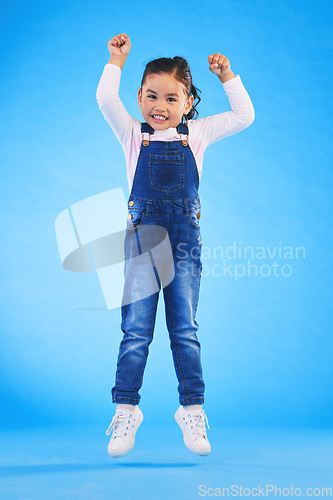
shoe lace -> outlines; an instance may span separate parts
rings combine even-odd
[[[130,419],[132,416],[132,414],[129,415],[124,413],[118,412],[114,416],[106,432],[106,436],[111,434],[113,428],[113,432],[112,437],[123,437],[124,433],[126,436],[126,429],[129,429],[126,426],[127,423],[130,423]]]
[[[191,419],[193,418],[195,423],[194,430],[192,431],[194,436],[196,436],[195,439],[202,437],[207,438],[207,435],[205,426],[205,422],[207,422],[207,426],[209,430],[210,429],[207,416],[204,410],[199,410],[191,412],[188,413],[189,423],[193,423]],[[193,428],[193,426],[190,427]]]

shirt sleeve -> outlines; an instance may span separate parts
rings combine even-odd
[[[231,110],[201,119],[191,120],[189,124],[191,128],[191,132],[199,140],[203,141],[205,147],[226,137],[234,134],[248,127],[253,122],[255,115],[254,109],[250,98],[243,84],[239,75],[222,84],[228,98],[231,108]]]
[[[99,108],[102,112],[105,119],[111,127],[113,131],[123,147],[127,144],[131,137],[137,121],[129,115],[122,102],[119,96],[119,90],[121,74],[121,70],[119,66],[108,63],[105,66],[97,88],[96,97]]]

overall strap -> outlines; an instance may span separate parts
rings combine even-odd
[[[177,127],[177,131],[179,134],[188,135],[188,125],[187,127],[186,123],[180,123]]]
[[[147,123],[142,121],[141,126],[141,132],[144,146],[148,146],[149,144],[150,135],[154,134],[154,129]],[[176,128],[178,133],[181,137],[182,145],[187,147],[188,143],[188,126],[184,123],[180,123]]]
[[[188,126],[184,123],[180,123],[177,127],[177,131],[180,135],[182,145],[186,147],[188,144]]]
[[[142,135],[144,133],[154,134],[154,130],[148,123],[144,122],[142,123],[141,124],[141,131]]]
[[[144,122],[142,123],[141,124],[141,128],[142,142],[143,146],[147,146],[149,145],[150,135],[154,134],[154,130],[148,123]]]

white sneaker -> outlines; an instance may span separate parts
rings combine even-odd
[[[205,419],[207,422],[207,426],[209,427],[207,415],[205,414],[204,410],[185,410],[181,405],[175,413],[175,418],[183,433],[184,443],[188,449],[197,454],[202,456],[210,454],[211,446],[208,440],[205,425]]]
[[[105,434],[109,435],[113,427],[112,435],[108,447],[108,454],[113,457],[119,457],[124,455],[130,451],[134,447],[135,441],[135,435],[138,428],[141,424],[143,420],[143,416],[142,412],[138,406],[135,406],[135,410],[133,411],[126,409],[117,409],[115,414]]]

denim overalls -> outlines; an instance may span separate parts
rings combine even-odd
[[[138,232],[151,228],[157,233],[157,228],[163,229],[167,233],[172,251],[174,274],[173,280],[163,287],[166,320],[175,369],[178,381],[179,401],[181,405],[200,404],[204,403],[204,392],[205,386],[202,372],[200,346],[197,336],[198,324],[195,319],[198,301],[202,266],[201,259],[201,238],[199,222],[200,215],[199,180],[196,162],[187,140],[188,130],[187,125],[179,124],[177,128],[181,140],[173,141],[149,141],[149,135],[154,133],[154,129],[146,123],[142,123],[141,130],[143,139],[141,146],[128,205],[128,217],[125,241],[125,278],[124,293],[132,295],[132,300],[123,303],[121,309],[123,338],[120,344],[115,384],[111,391],[113,402],[137,405],[141,398],[138,392],[141,388],[150,345],[152,341],[159,295],[161,284],[159,280],[157,291],[144,298],[140,298],[140,292],[149,278],[151,271],[137,259],[137,263],[133,265],[134,248],[141,248],[138,244]],[[149,252],[143,252],[141,258]]]

